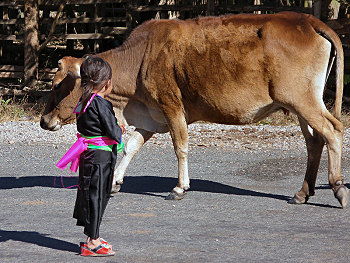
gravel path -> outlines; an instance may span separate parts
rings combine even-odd
[[[203,147],[217,146],[225,148],[246,149],[254,151],[263,149],[278,148],[284,150],[300,149],[305,150],[305,143],[299,126],[281,126],[259,125],[251,125],[239,126],[215,124],[200,124],[199,123],[189,125],[189,145]],[[6,122],[0,124],[0,141],[5,144],[24,143],[22,144],[43,143],[57,144],[64,143],[74,143],[76,139],[76,128],[75,124],[65,125],[61,130],[54,132],[46,131],[41,129],[38,122],[18,121],[14,122]],[[169,133],[164,134],[155,134],[148,143],[161,146],[167,147],[172,144]],[[343,149],[349,149],[350,143],[350,129],[346,129],[344,134]],[[126,142],[134,128],[128,128],[123,140]]]

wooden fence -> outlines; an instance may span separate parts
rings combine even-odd
[[[308,13],[320,13],[318,1],[293,1],[272,0],[268,1],[218,0],[77,0],[73,1],[63,0],[31,0],[23,1],[5,0],[0,2],[0,86],[9,86],[22,87],[28,79],[33,77],[39,85],[42,81],[50,81],[57,70],[56,63],[63,56],[70,55],[78,57],[90,52],[101,52],[119,45],[124,41],[133,28],[145,21],[154,18],[174,18],[185,19],[199,16],[218,15],[229,13],[272,13],[285,10]],[[36,46],[29,43],[38,38]],[[314,6],[305,7],[311,2],[315,2]],[[38,33],[37,36],[32,34],[36,29]],[[294,5],[286,5],[292,1]],[[31,22],[33,25],[27,29]]]

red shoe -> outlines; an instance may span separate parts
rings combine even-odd
[[[88,248],[87,245],[82,242],[81,241],[82,246],[81,247],[81,254],[79,255],[84,256],[101,257],[110,256],[114,256],[115,254],[116,253],[107,246],[108,245],[102,244],[93,249]]]
[[[104,244],[111,248],[112,248],[112,244],[111,246],[107,241],[102,238],[99,238],[102,244]]]
[[[100,238],[101,243],[106,245],[110,248],[112,249],[112,245],[110,245],[107,241],[102,238]],[[84,246],[88,246],[87,245],[85,242],[80,242],[80,248]]]

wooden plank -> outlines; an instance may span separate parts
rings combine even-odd
[[[44,80],[42,79],[48,80],[52,80],[54,78],[55,74],[56,73],[41,72],[41,73],[39,72],[38,76],[39,80]]]
[[[64,34],[54,35],[55,38],[58,39],[74,40],[78,39],[82,40],[93,39],[113,39],[114,37],[108,34],[100,33],[86,33],[84,34]],[[0,35],[0,40],[13,40],[11,41],[23,39],[23,36],[9,35]],[[122,34],[126,33],[127,29],[126,27],[119,27],[118,29],[118,33],[116,34]]]
[[[58,70],[58,68],[46,68],[44,69],[39,69],[39,74],[43,72],[55,74]]]
[[[0,96],[24,96],[41,97],[47,95],[52,91],[50,90],[23,90],[4,88],[0,88]]]
[[[312,13],[312,8],[292,7],[277,7],[258,5],[260,6],[239,6],[233,5],[231,6],[215,6],[215,10],[219,10],[231,12],[243,12],[266,11],[274,11],[278,12],[283,11],[294,11],[308,13]],[[144,6],[132,7],[133,11],[139,12],[172,11],[202,11],[207,10],[207,6],[205,3],[204,5],[186,6],[163,5],[159,6]]]
[[[247,13],[251,13],[255,11],[264,11],[268,12],[268,11],[276,13],[278,12],[285,11],[289,11],[307,13],[312,14],[313,9],[312,8],[294,7],[289,7],[287,6],[279,7],[265,6],[259,5],[261,6],[229,6],[224,8],[219,6],[215,8],[217,8],[217,10],[219,10],[227,12],[232,12]]]
[[[21,8],[24,4],[24,1],[8,0],[4,0],[0,1],[0,6],[21,6]]]
[[[107,39],[113,39],[114,37],[110,35],[101,33],[86,33],[82,34],[59,34],[53,35],[53,40],[57,39],[64,40],[85,40],[92,39],[90,40]],[[42,37],[46,37],[44,34]]]
[[[138,12],[149,12],[168,11],[192,11],[196,12],[201,11],[206,11],[207,9],[207,5],[185,6],[164,5],[163,5],[159,6],[145,6],[131,7],[131,11]]]
[[[6,20],[0,19],[0,24],[3,25],[7,25],[20,24],[24,24],[24,19],[8,19]]]
[[[15,36],[17,35],[4,35],[0,34],[0,40],[9,40],[13,41],[19,39]]]
[[[0,78],[23,78],[24,76],[24,72],[0,72]]]
[[[67,34],[55,35],[55,38],[61,39],[72,40],[81,39],[79,40],[96,39],[114,39],[114,37],[110,35],[101,33],[87,33],[85,34]]]
[[[0,71],[21,72],[25,69],[24,68],[23,66],[11,65],[0,65]],[[54,75],[58,70],[58,68],[45,68],[43,69],[39,69],[39,72],[53,73]]]
[[[11,72],[3,71],[1,72],[0,70],[0,78],[14,78],[12,79],[19,78],[24,78],[24,72],[22,71]],[[55,73],[43,72],[42,72],[38,74],[39,76],[38,75],[39,80],[45,79],[50,80],[52,80],[55,75]]]
[[[101,29],[103,33],[103,34],[112,35],[117,35],[124,34],[126,32],[127,28],[125,27],[102,27]]]
[[[0,71],[23,71],[24,69],[24,67],[23,66],[9,65],[0,65]]]
[[[91,4],[96,4],[113,3],[124,3],[128,0],[65,0],[66,4],[74,4],[78,5]],[[39,0],[39,5],[57,5],[57,0]]]
[[[88,18],[82,17],[80,18],[60,18],[57,24],[61,24],[72,23],[72,24],[79,23],[100,23],[119,22],[126,22],[126,18],[124,17],[110,17],[104,18],[100,17],[96,18]],[[40,19],[40,23],[46,23],[50,24],[52,23],[54,19],[46,18],[41,20]],[[1,25],[1,21],[0,23]]]

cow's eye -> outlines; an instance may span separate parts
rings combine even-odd
[[[61,86],[61,82],[59,83],[54,85],[54,90],[58,90]]]

